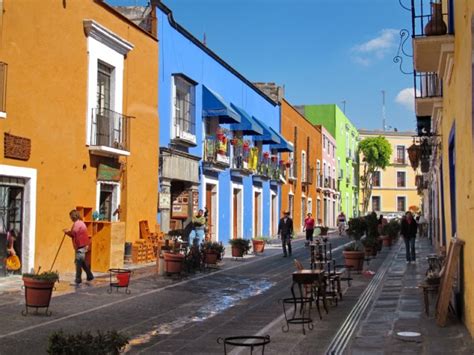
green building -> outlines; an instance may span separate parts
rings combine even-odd
[[[323,125],[330,134],[335,138],[336,142],[337,169],[339,197],[339,211],[343,211],[348,218],[358,215],[359,211],[358,193],[359,179],[358,158],[358,131],[351,121],[340,109],[336,104],[326,104],[324,105],[307,105],[301,106],[298,108],[311,123],[316,124]]]

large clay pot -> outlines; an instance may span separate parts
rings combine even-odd
[[[254,252],[257,253],[262,253],[264,252],[265,242],[262,240],[256,240],[252,239],[253,249]]]
[[[232,257],[243,257],[243,255],[244,251],[241,249],[237,247],[232,247],[231,249],[232,253]]]
[[[392,240],[390,236],[381,236],[381,238],[383,242],[383,246],[387,247],[391,247],[392,243]]]
[[[217,264],[218,258],[218,253],[213,251],[205,251],[204,254],[204,263],[206,264],[210,264],[214,265]]]
[[[25,297],[26,305],[30,307],[48,307],[51,299],[52,292],[54,287],[55,281],[39,280],[27,277],[23,277],[23,281],[25,289]]]
[[[343,251],[343,253],[345,260],[345,265],[350,266],[352,266],[354,271],[361,271],[363,267],[364,257],[365,255],[363,251]]]
[[[180,254],[168,253],[164,253],[165,268],[165,272],[170,274],[181,273],[183,265],[184,257],[184,255]]]
[[[432,3],[432,13],[430,21],[426,25],[424,29],[424,33],[426,36],[430,36],[443,35],[447,33],[447,26],[443,20],[442,7],[442,3]]]

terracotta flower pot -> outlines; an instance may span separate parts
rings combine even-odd
[[[210,264],[214,265],[217,264],[219,254],[213,251],[205,251],[204,254],[204,263],[206,264]]]
[[[253,251],[256,253],[262,253],[264,252],[265,242],[262,240],[256,240],[252,239]]]
[[[54,288],[55,281],[39,280],[27,277],[23,277],[23,281],[25,288],[25,297],[26,305],[30,307],[48,307],[51,299],[52,292]]]
[[[181,273],[183,265],[184,257],[184,255],[180,254],[168,253],[164,253],[165,268],[165,272],[171,274],[177,273]]]
[[[363,251],[343,251],[343,253],[345,260],[345,265],[350,266],[352,266],[354,271],[361,271],[363,267],[364,257],[365,256]]]
[[[232,253],[232,257],[243,257],[244,251],[241,249],[237,247],[232,247],[231,249]]]

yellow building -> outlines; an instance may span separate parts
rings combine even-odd
[[[0,145],[0,238],[4,242],[6,230],[13,228],[20,234],[14,246],[22,261],[22,272],[41,269],[48,271],[63,236],[63,229],[71,226],[68,211],[78,206],[88,207],[81,210],[88,225],[90,234],[99,236],[91,241],[100,246],[92,250],[92,270],[102,270],[108,266],[119,266],[123,259],[124,243],[139,239],[139,220],[148,220],[153,227],[156,219],[158,175],[158,52],[157,39],[101,1],[97,0],[65,1],[5,0],[0,2],[0,129],[2,141]],[[59,255],[54,268],[61,272],[74,270],[72,246],[67,240]],[[5,254],[3,243],[0,253]],[[95,218],[103,221],[92,222]]]
[[[384,170],[380,170],[375,173],[373,177],[373,187],[370,201],[368,211],[374,211],[385,216],[391,217],[400,216],[412,206],[421,207],[421,199],[417,192],[415,181],[415,172],[409,164],[407,152],[407,148],[413,144],[413,137],[416,132],[373,131],[360,129],[359,136],[361,140],[368,137],[384,136],[389,142],[392,148],[392,154],[390,158],[390,165]],[[363,165],[360,163],[360,175],[363,175]],[[362,194],[358,200],[362,201]]]
[[[473,83],[474,41],[474,0],[460,0],[452,1],[442,0],[439,5],[433,4],[430,12],[423,14],[419,6],[412,8],[413,24],[413,42],[416,91],[415,105],[422,155],[423,181],[420,181],[420,187],[424,192],[424,212],[430,223],[430,236],[437,247],[447,247],[453,238],[459,238],[465,242],[459,264],[454,290],[454,305],[472,335],[474,334],[474,238],[472,231],[472,222],[474,218],[474,133],[473,110],[474,88]],[[420,26],[421,20],[426,26]]]

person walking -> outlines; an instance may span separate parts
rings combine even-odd
[[[290,212],[285,210],[284,215],[280,220],[278,227],[278,235],[280,236],[282,243],[283,257],[291,256],[292,254],[291,238],[293,234],[293,222],[290,216]],[[288,254],[287,251],[287,246],[288,248]]]
[[[72,238],[72,241],[75,252],[75,257],[76,273],[74,282],[70,284],[74,286],[79,286],[82,282],[82,270],[84,270],[86,274],[88,282],[93,280],[94,277],[86,261],[86,253],[88,252],[90,244],[90,240],[87,229],[85,223],[81,220],[79,212],[76,210],[72,210],[69,214],[71,221],[72,219],[73,224],[70,230],[64,229],[63,232],[67,235]]]
[[[341,211],[337,219],[338,223],[338,227],[339,235],[341,236],[345,229],[346,217],[343,211]]]
[[[412,213],[409,211],[405,213],[405,218],[402,218],[400,235],[402,235],[405,243],[406,249],[406,259],[407,263],[416,262],[415,246],[415,242],[417,230],[417,223],[413,217]]]
[[[199,243],[204,241],[205,236],[205,232],[207,224],[207,220],[204,214],[204,213],[203,209],[200,209],[197,214],[197,215],[192,218],[192,221],[194,228],[190,235],[190,244],[194,244],[193,243],[194,238],[198,238],[199,242]]]
[[[305,246],[308,246],[311,241],[312,243],[313,239],[313,234],[314,230],[315,222],[314,218],[313,218],[311,213],[308,213],[307,216],[304,221],[304,226],[303,231],[307,232],[306,233],[306,237]]]

